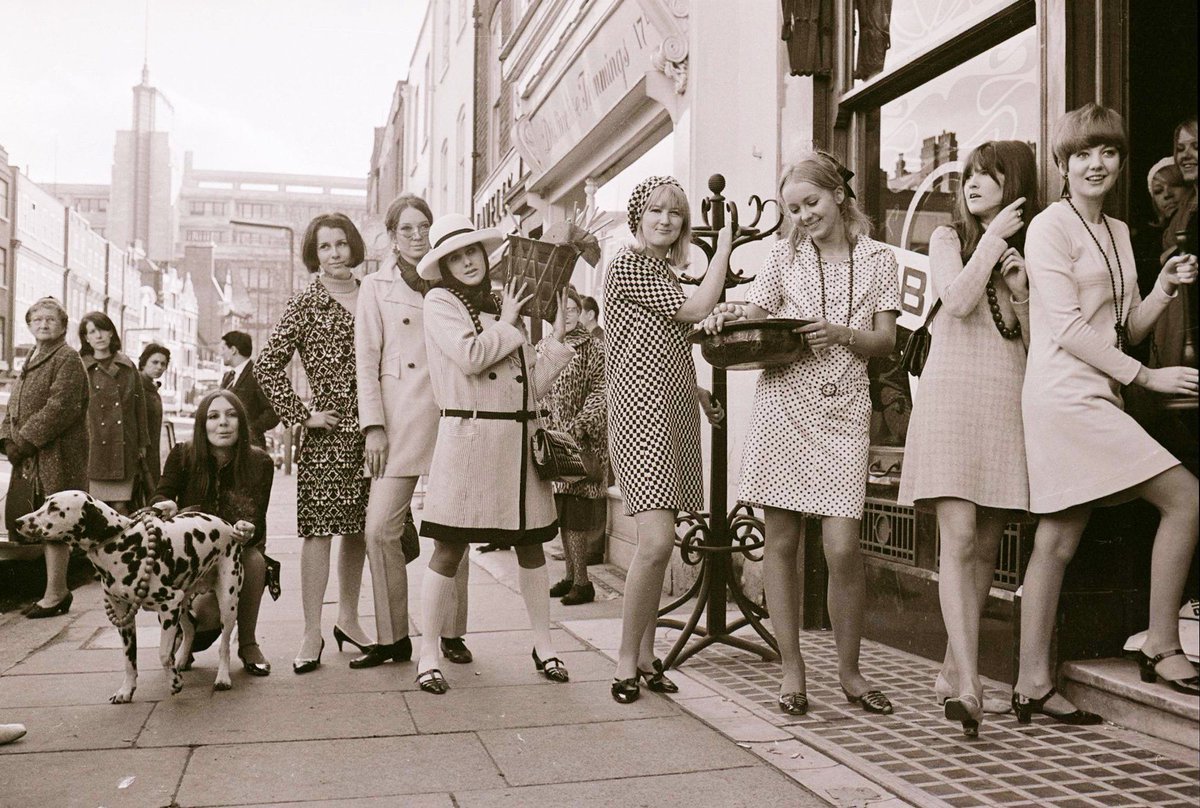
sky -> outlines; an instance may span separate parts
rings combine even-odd
[[[175,109],[171,143],[181,162],[184,151],[192,151],[195,168],[321,174],[364,178],[369,169],[374,127],[385,124],[396,82],[405,78],[425,14],[426,0],[149,0],[149,50],[144,49],[146,0],[0,0],[5,32],[0,53],[0,143],[9,153],[9,161],[39,183],[109,183],[115,130],[131,128],[132,87],[140,82],[144,53],[148,58],[151,84],[162,91]]]

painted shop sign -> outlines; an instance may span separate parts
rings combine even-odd
[[[516,147],[536,175],[544,173],[581,141],[628,93],[652,66],[651,58],[664,38],[646,18],[636,2],[622,2],[600,26],[591,40],[585,43],[574,62],[533,112],[522,116],[515,123]]]

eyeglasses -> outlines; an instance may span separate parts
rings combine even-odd
[[[429,235],[430,229],[430,225],[426,224],[422,224],[415,227],[410,225],[405,225],[398,228],[397,232],[406,239],[411,240],[418,236],[423,238]]]

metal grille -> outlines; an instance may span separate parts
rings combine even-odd
[[[1017,523],[1008,523],[1000,542],[996,566],[993,576],[993,585],[1005,589],[1015,591],[1020,585],[1023,563],[1021,532],[1021,525]],[[934,570],[940,570],[940,528],[934,519],[935,550],[934,559]]]
[[[873,556],[912,565],[916,565],[916,525],[915,512],[912,507],[900,506],[886,500],[867,497],[861,529],[860,545],[863,552]]]

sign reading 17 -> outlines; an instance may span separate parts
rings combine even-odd
[[[635,36],[637,40],[639,49],[643,49],[647,46],[647,42],[644,17],[638,16],[632,25]]]

